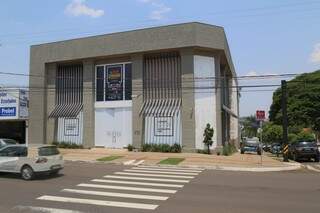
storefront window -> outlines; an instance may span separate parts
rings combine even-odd
[[[96,101],[104,101],[104,66],[98,66],[96,72]]]
[[[114,101],[127,100],[131,100],[132,90],[132,67],[131,63],[126,63],[122,64],[109,65],[101,66],[97,66],[96,71],[96,101]]]

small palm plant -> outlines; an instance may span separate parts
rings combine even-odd
[[[210,145],[211,147],[213,143],[212,138],[214,134],[214,132],[213,127],[212,129],[209,123],[206,126],[206,127],[204,131],[204,135],[203,133],[204,138],[203,142],[207,147],[208,154],[210,154]]]

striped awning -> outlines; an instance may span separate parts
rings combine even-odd
[[[145,101],[142,106],[139,114],[141,115],[148,116],[172,116],[176,115],[179,111],[181,106],[181,99],[151,99],[146,101]]]
[[[79,114],[83,108],[83,104],[79,103],[75,103],[77,104],[64,104],[56,105],[53,111],[50,113],[49,118],[60,118],[58,117],[67,118],[76,118]]]

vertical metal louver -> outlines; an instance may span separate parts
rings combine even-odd
[[[151,115],[156,116],[172,116],[176,114],[180,108],[181,104],[181,61],[180,57],[178,53],[162,53],[160,54],[147,56],[144,58],[143,81],[143,105],[140,111],[140,115],[149,116]]]
[[[83,67],[80,63],[76,65],[59,65],[56,72],[56,102],[54,110],[50,113],[49,117],[53,118],[56,117],[76,117],[83,108]]]
[[[181,121],[180,110],[182,102],[181,99],[182,95],[181,86],[181,63],[180,54],[173,52],[175,53],[164,53],[153,55],[148,55],[144,57],[143,80],[143,104],[140,113],[144,119],[144,143],[151,144],[181,144]]]

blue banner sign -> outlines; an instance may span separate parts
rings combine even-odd
[[[12,116],[16,116],[16,107],[0,107],[0,116],[7,117]]]

